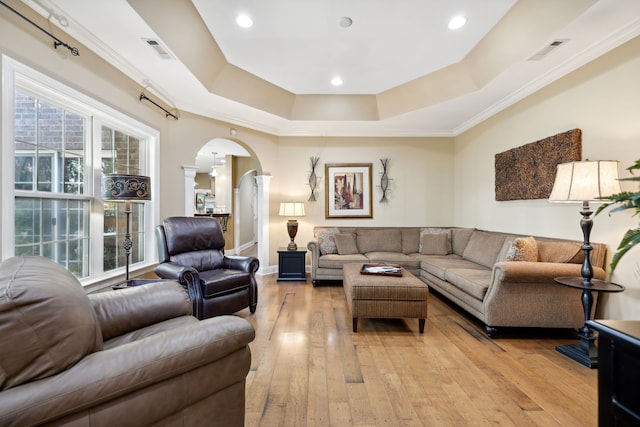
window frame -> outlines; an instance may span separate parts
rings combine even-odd
[[[0,58],[2,65],[2,140],[0,146],[1,168],[3,177],[0,192],[2,199],[0,226],[0,259],[4,260],[14,255],[15,237],[15,224],[14,211],[16,194],[65,199],[90,199],[90,276],[78,279],[86,287],[104,282],[111,283],[119,280],[124,273],[124,267],[107,272],[103,271],[102,263],[103,235],[103,204],[101,192],[101,170],[100,129],[103,125],[119,130],[146,142],[147,148],[143,159],[145,174],[151,178],[151,201],[145,203],[144,216],[145,229],[144,261],[129,266],[133,271],[157,264],[157,255],[153,238],[155,225],[159,223],[159,193],[158,189],[159,175],[159,154],[160,132],[153,128],[111,107],[3,54]],[[15,190],[14,184],[15,170],[14,148],[15,144],[15,116],[14,101],[17,88],[34,95],[41,99],[51,102],[88,117],[87,128],[89,143],[87,158],[93,162],[88,172],[86,195],[59,194],[44,195],[38,192]]]

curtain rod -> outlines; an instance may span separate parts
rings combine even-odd
[[[140,101],[146,100],[154,105],[158,108],[165,112],[166,116],[165,115],[166,118],[171,117],[176,120],[180,119],[177,115],[172,113],[156,102],[150,98],[145,95],[144,92],[141,92],[139,98]]]
[[[19,12],[8,5],[3,1],[0,0],[0,4],[1,4],[31,24],[50,37],[54,40],[54,47],[56,50],[58,46],[62,46],[66,48],[70,51],[73,56],[79,56],[79,52],[77,48],[73,47],[66,43],[61,40],[57,37],[34,22]]]

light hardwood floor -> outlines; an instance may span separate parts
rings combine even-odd
[[[259,276],[259,301],[256,313],[251,316],[247,308],[236,314],[249,320],[256,328],[256,339],[251,343],[252,363],[246,385],[246,426],[595,426],[597,422],[597,371],[586,368],[556,352],[555,345],[576,341],[571,331],[548,331],[542,334],[523,331],[494,339],[487,338],[481,325],[434,294],[430,295],[427,323],[424,335],[419,334],[417,319],[360,319],[357,333],[352,333],[350,316],[341,285],[312,287],[310,282],[277,282],[275,275]]]

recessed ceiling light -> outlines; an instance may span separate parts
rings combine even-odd
[[[463,15],[459,15],[452,18],[449,23],[448,26],[449,29],[454,30],[458,29],[462,27],[466,24],[467,20],[466,17],[462,16]]]
[[[351,18],[347,17],[342,17],[339,22],[339,25],[342,27],[347,28],[351,26],[353,22]]]
[[[343,80],[341,77],[337,76],[331,79],[331,84],[334,86],[340,86],[343,84]]]
[[[252,19],[247,15],[241,14],[236,17],[236,22],[240,27],[244,28],[248,28],[252,27],[253,23]]]

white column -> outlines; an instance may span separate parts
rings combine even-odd
[[[233,196],[234,203],[232,216],[234,224],[234,254],[238,254],[241,250],[240,245],[240,201],[240,188],[233,188]]]
[[[269,226],[270,222],[269,205],[270,181],[272,177],[269,175],[260,175],[255,177],[258,189],[257,199],[258,233],[257,255],[260,262],[260,267],[257,274],[264,274],[265,269],[267,269],[269,260],[269,249],[270,245],[269,236]]]
[[[184,171],[184,216],[194,216],[195,206],[195,179],[197,168],[196,166],[183,165],[182,167]]]

